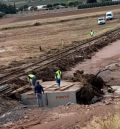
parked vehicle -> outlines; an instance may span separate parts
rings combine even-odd
[[[34,7],[33,6],[29,6],[28,9],[28,11],[30,11],[34,10]]]
[[[5,14],[6,13],[0,12],[0,17],[3,17]]]
[[[98,18],[98,25],[101,25],[106,23],[105,17],[102,17]]]
[[[112,20],[113,19],[113,15],[112,11],[108,11],[110,12],[106,12],[106,20]]]
[[[39,5],[34,8],[36,10],[47,10],[47,5]]]

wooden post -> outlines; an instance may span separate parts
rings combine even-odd
[[[61,46],[63,49],[64,46],[64,42],[62,38],[61,40]]]
[[[39,47],[40,53],[42,51],[42,47],[40,45]]]

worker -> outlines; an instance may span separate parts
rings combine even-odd
[[[38,80],[35,85],[34,91],[37,99],[37,103],[39,107],[43,107],[43,98],[42,94],[44,94],[44,92],[43,88],[40,84]]]
[[[61,82],[61,78],[62,74],[60,70],[58,69],[55,73],[55,77],[57,85],[60,87]]]
[[[28,74],[28,80],[30,84],[32,87],[33,88],[34,88],[37,78],[36,79],[35,73],[31,72]]]
[[[92,37],[95,36],[95,33],[92,29],[90,32],[90,36]]]

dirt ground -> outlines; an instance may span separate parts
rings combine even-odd
[[[79,129],[82,127],[86,127],[86,125],[90,123],[93,119],[97,117],[101,117],[103,120],[106,115],[106,117],[112,115],[116,113],[120,110],[119,105],[119,99],[115,99],[109,98],[110,99],[106,99],[101,102],[91,105],[72,105],[60,106],[56,108],[50,109],[43,109],[35,107],[22,107],[16,108],[1,116],[1,128],[4,129],[46,129],[54,129],[52,128],[59,129]],[[3,121],[6,117],[7,119]],[[13,115],[14,113],[14,117]],[[16,122],[15,120],[16,118]]]
[[[92,28],[96,32],[96,36],[111,29],[120,27],[120,14],[118,14],[116,19],[112,20],[101,26],[97,25],[97,17],[89,17],[89,13],[87,18],[81,19],[72,20],[65,22],[61,22],[53,24],[49,24],[38,26],[22,28],[3,30],[0,33],[0,65],[8,65],[12,61],[17,61],[32,57],[36,57],[50,50],[51,49],[60,48],[66,45],[66,46],[70,44],[74,41],[82,40],[90,37],[89,32]],[[105,98],[100,102],[90,105],[80,105],[72,104],[64,106],[60,106],[52,109],[34,107],[19,105],[0,116],[0,128],[3,129],[54,129],[52,128],[59,129],[79,129],[86,126],[91,121],[96,117],[103,117],[108,116],[113,114],[119,112],[120,108],[120,102],[119,95],[116,99],[114,95],[110,94],[110,96]],[[114,78],[116,77],[119,81],[119,59],[120,55],[119,48],[119,40],[112,46],[107,46],[107,48],[104,48],[99,52],[90,60],[83,62],[82,68],[77,66],[77,68],[86,69],[86,72],[95,70],[95,73],[99,68],[114,64],[114,65],[110,68],[114,70],[110,73],[106,72],[102,75],[106,78],[109,74],[111,84],[116,84]],[[9,102],[6,106],[2,103],[5,107],[9,106]],[[40,51],[40,46],[42,47],[42,51]],[[113,46],[115,51],[112,51]],[[93,60],[97,58],[100,60]],[[115,64],[117,60],[117,65]],[[83,65],[86,63],[88,65]],[[114,62],[110,61],[114,60]],[[103,62],[103,66],[101,66],[102,64]],[[91,66],[90,64],[91,61]]]
[[[73,20],[66,22],[62,22],[54,24],[50,24],[38,26],[28,27],[24,28],[20,28],[4,30],[0,32],[0,65],[7,65],[12,61],[17,61],[22,60],[26,58],[36,57],[42,54],[51,49],[60,48],[62,48],[62,46],[68,45],[72,43],[72,41],[77,41],[85,39],[90,37],[89,33],[91,29],[95,31],[96,35],[98,35],[107,31],[113,28],[118,27],[119,27],[120,21],[119,16],[120,18],[120,15],[118,14],[116,19],[113,20],[106,23],[106,25],[101,26],[97,25],[97,17],[89,17],[89,14],[86,14],[87,17],[83,19]],[[40,46],[42,47],[42,51],[40,51]]]

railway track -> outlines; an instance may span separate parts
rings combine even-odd
[[[89,45],[89,41],[90,42],[93,40],[95,40],[95,38],[93,38],[89,40],[88,41],[86,44],[84,40],[83,43],[80,43],[74,46],[71,46],[64,50],[63,50],[57,54],[49,56],[46,57],[46,56],[42,59],[32,64],[28,65],[24,67],[20,67],[16,70],[12,69],[14,70],[10,72],[9,73],[4,75],[0,77],[0,85],[6,84],[7,83],[11,81],[16,78],[20,77],[24,75],[31,70],[42,69],[51,64],[55,62],[56,62],[56,57],[58,61],[59,60],[60,60],[64,57],[65,57],[69,55],[71,55],[76,52],[76,48],[78,51],[78,49],[82,49],[88,46]]]
[[[93,38],[82,41],[84,42],[79,42],[72,46],[72,45],[69,47],[56,54],[45,56],[43,56],[40,60],[35,62],[36,63],[26,65],[25,67],[23,66],[19,67],[17,70],[15,69],[7,74],[4,75],[0,77],[0,87],[3,86],[3,85],[8,83],[8,84],[13,80],[22,76],[25,76],[27,72],[28,72],[32,70],[41,70],[52,64],[58,62],[56,61],[60,61],[65,57],[69,56],[69,57],[73,55],[74,53],[74,55],[78,52],[82,51],[86,48],[89,48],[90,44],[92,47],[92,45],[97,44],[99,45],[101,43],[100,41],[104,42],[104,39],[108,39],[109,36],[110,38],[111,33],[114,32],[119,32],[120,30],[120,29],[116,29],[118,30],[113,30],[110,32],[105,33],[99,36],[97,36]],[[10,93],[15,90],[10,87],[9,86],[7,90],[7,88],[1,92],[0,91],[0,95],[2,92],[2,95],[9,93]],[[111,42],[110,40],[109,42]]]

